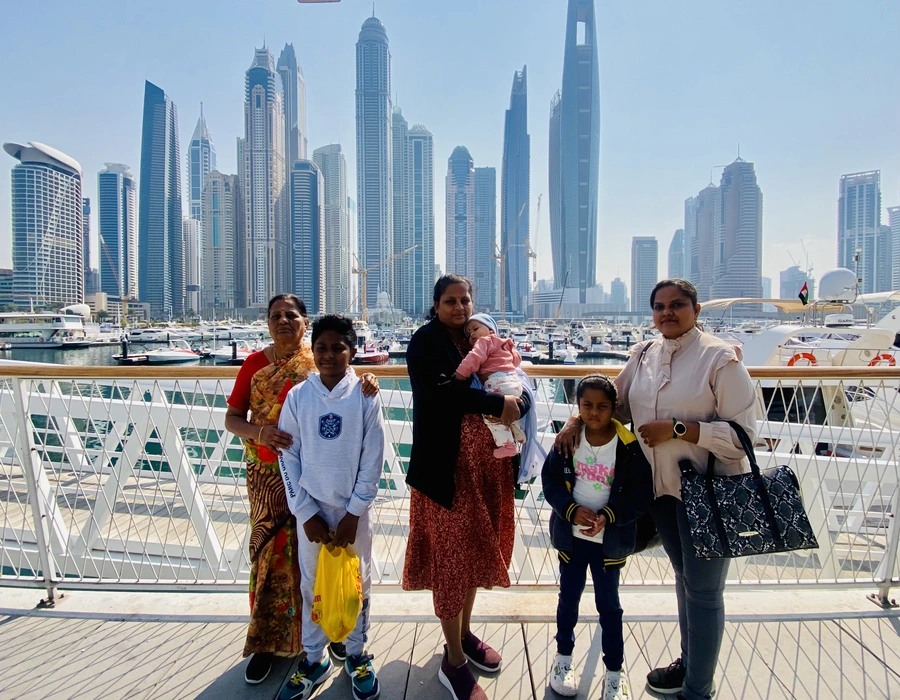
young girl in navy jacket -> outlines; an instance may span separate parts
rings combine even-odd
[[[575,696],[578,684],[572,660],[580,599],[585,586],[587,569],[591,570],[602,633],[603,658],[606,668],[603,700],[624,700],[630,697],[624,667],[624,648],[621,607],[618,594],[619,574],[627,556],[635,550],[638,518],[648,509],[653,496],[651,469],[634,434],[614,418],[617,396],[614,384],[604,375],[590,375],[583,378],[576,388],[577,405],[584,425],[579,444],[572,458],[566,458],[555,448],[548,456],[541,471],[544,496],[553,509],[550,521],[551,540],[560,560],[560,591],[557,612],[557,652],[551,672],[551,688],[562,696]]]

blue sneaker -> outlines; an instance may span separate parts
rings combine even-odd
[[[297,670],[279,694],[278,700],[307,700],[312,694],[317,686],[321,685],[326,680],[333,670],[333,665],[327,653],[319,663],[308,663],[305,657],[300,660]]]
[[[354,700],[374,700],[380,696],[380,686],[371,662],[374,656],[366,654],[356,656],[348,656],[345,662],[345,669],[347,674],[351,679]]]

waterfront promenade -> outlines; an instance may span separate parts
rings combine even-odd
[[[30,366],[0,368],[0,698],[274,698],[292,668],[285,660],[260,687],[245,686],[241,656],[247,611],[246,533],[249,520],[240,443],[223,430],[224,404],[235,368],[65,368]],[[797,474],[820,549],[735,560],[728,575],[726,639],[717,676],[718,698],[900,698],[900,612],[877,607],[866,594],[897,598],[900,579],[900,368],[750,368],[761,399],[758,457],[764,467],[787,463]],[[399,592],[407,531],[409,497],[404,478],[410,440],[409,391],[403,367],[378,368],[386,414],[385,471],[375,510],[373,628],[371,649],[384,684],[384,698],[441,699],[448,696],[435,680],[442,644],[428,596]],[[548,508],[536,483],[516,493],[517,533],[509,590],[480,594],[475,611],[480,633],[503,652],[506,666],[499,676],[482,680],[490,698],[554,698],[546,683],[552,658],[557,565],[547,538]],[[631,557],[621,579],[627,631],[626,653],[633,698],[650,697],[642,682],[649,668],[667,664],[678,655],[673,575],[664,554],[656,550]],[[543,443],[552,444],[553,424],[569,415],[567,382],[588,368],[533,368]],[[582,681],[580,698],[597,700],[602,679],[599,642],[590,593],[585,593],[576,654]],[[350,697],[347,676],[335,674],[315,697]],[[63,595],[52,610],[35,608],[50,590]]]
[[[33,610],[40,591],[8,588],[0,593],[0,694],[3,699],[80,698],[145,698],[274,699],[294,666],[287,660],[279,660],[269,678],[260,686],[247,686],[243,680],[244,596],[239,594],[109,593],[75,591],[64,596],[54,611]],[[900,698],[900,612],[882,611],[864,598],[863,591],[807,592],[775,589],[767,592],[728,591],[726,635],[716,678],[719,699]],[[557,697],[547,686],[553,653],[553,594],[483,593],[476,606],[477,633],[502,650],[506,664],[500,674],[480,680],[491,700],[551,700]],[[383,685],[382,700],[440,700],[450,697],[436,680],[442,644],[439,626],[430,615],[428,595],[375,593],[371,646]],[[630,589],[623,592],[626,624],[626,661],[632,683],[632,698],[656,698],[642,686],[649,668],[667,663],[677,655],[678,636],[672,592],[646,594]],[[583,604],[575,655],[582,677],[578,698],[598,700],[602,679],[599,630],[588,604]],[[351,698],[347,675],[334,673],[314,698]]]

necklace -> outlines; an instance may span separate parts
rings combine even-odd
[[[595,446],[590,443],[585,435],[584,442],[588,447],[594,459],[594,463],[598,463],[598,456],[599,452],[609,444],[609,441],[601,445]]]

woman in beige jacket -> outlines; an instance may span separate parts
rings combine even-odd
[[[681,636],[681,656],[666,667],[650,671],[646,685],[655,692],[691,700],[706,700],[713,692],[713,679],[724,630],[724,591],[729,559],[700,559],[695,555],[681,492],[679,461],[687,459],[704,471],[710,451],[715,457],[716,474],[735,474],[747,470],[743,449],[727,421],[739,423],[754,440],[758,407],[754,385],[735,347],[701,330],[696,323],[700,310],[695,287],[683,279],[659,281],[649,297],[654,323],[662,337],[637,344],[616,382],[620,398],[618,410],[624,419],[632,421],[653,471],[655,499],[650,509],[674,571]],[[558,437],[558,442],[570,442],[577,422],[573,421]]]

